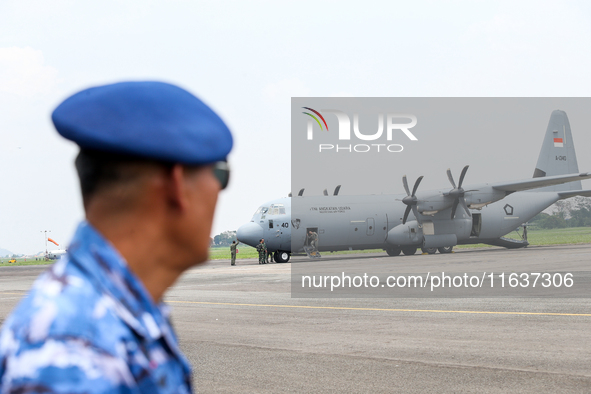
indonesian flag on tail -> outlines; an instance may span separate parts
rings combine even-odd
[[[564,147],[563,142],[563,138],[554,138],[554,147]]]

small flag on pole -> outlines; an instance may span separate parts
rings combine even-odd
[[[554,146],[557,147],[563,147],[563,138],[554,138]]]

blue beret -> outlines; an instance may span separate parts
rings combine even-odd
[[[64,137],[77,143],[81,148],[98,150],[113,153],[126,154],[163,161],[193,165],[203,165],[226,159],[233,145],[231,133],[221,118],[199,99],[188,92],[176,86],[160,82],[123,82],[114,84],[90,88],[75,94],[68,98],[55,109],[52,115],[52,120],[58,132]]]

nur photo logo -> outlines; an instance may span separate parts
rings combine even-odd
[[[332,109],[323,109],[319,111],[309,107],[301,107],[307,111],[301,112],[307,116],[307,140],[314,140],[314,130],[316,123],[321,131],[329,131],[328,123],[322,113],[326,115],[334,115],[338,123],[338,133],[335,137],[340,141],[350,141],[354,139],[362,141],[384,141],[384,143],[341,144],[321,143],[317,145],[320,153],[331,151],[337,153],[341,152],[358,153],[366,153],[371,151],[396,153],[402,152],[404,148],[401,144],[394,144],[388,143],[393,140],[394,136],[400,136],[400,132],[411,141],[418,141],[417,137],[409,130],[417,125],[417,116],[410,114],[377,114],[377,131],[370,133],[362,133],[359,126],[360,122],[358,113],[353,113],[353,126],[351,129],[351,119],[348,114],[343,111]]]

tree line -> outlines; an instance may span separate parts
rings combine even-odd
[[[236,235],[236,231],[225,231],[220,234],[216,235],[213,239],[212,246],[230,246],[231,242],[237,240]]]
[[[563,228],[570,227],[591,227],[591,198],[579,197],[559,201],[554,204],[552,214],[540,213],[529,222],[529,225],[545,229]]]

